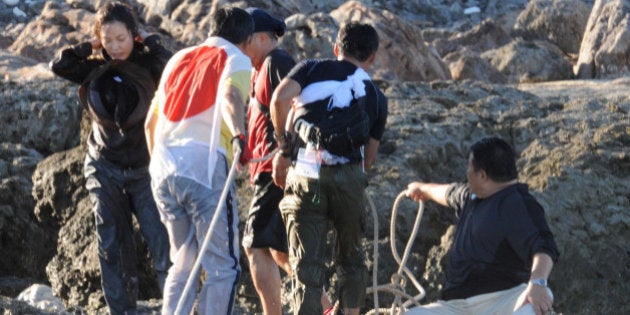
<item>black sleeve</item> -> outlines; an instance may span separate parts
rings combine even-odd
[[[144,39],[143,44],[147,47],[148,51],[147,54],[154,60],[151,66],[151,74],[155,81],[159,82],[162,73],[165,66],[170,58],[172,57],[173,53],[167,49],[162,45],[161,37],[156,34],[152,34]]]
[[[388,101],[384,94],[380,90],[371,80],[366,84],[368,105],[368,115],[372,124],[370,131],[370,137],[377,140],[381,140],[384,132],[388,114]]]
[[[312,60],[303,60],[294,66],[288,74],[287,77],[294,80],[299,84],[302,89],[308,84],[308,77],[309,69],[312,63]]]
[[[542,252],[548,254],[555,263],[558,258],[558,251],[552,234],[546,221],[543,208],[530,194],[514,194],[501,202],[499,209],[509,215],[499,218],[498,224],[504,228],[506,239],[513,251],[519,256],[522,261],[531,262],[534,254]]]
[[[272,54],[267,58],[271,58],[267,64],[269,68],[268,69],[268,81],[270,84],[270,91],[275,91],[275,90],[281,81],[292,69],[295,65],[295,61],[287,54]]]
[[[460,217],[471,197],[471,192],[468,184],[460,183],[453,183],[447,190],[446,194],[446,198],[447,204],[450,208],[454,209],[458,219]]]
[[[92,70],[104,63],[103,60],[89,58],[92,53],[92,45],[88,42],[68,47],[61,50],[57,55],[50,63],[50,68],[52,72],[61,77],[76,83],[82,83]]]
[[[537,232],[531,240],[529,245],[531,249],[530,255],[532,256],[537,253],[545,253],[549,255],[556,264],[559,257],[559,252],[553,234],[550,229],[546,220],[543,207],[530,195],[526,195],[524,198],[526,208],[528,213]]]

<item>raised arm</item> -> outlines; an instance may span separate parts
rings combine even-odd
[[[57,53],[54,59],[50,62],[49,66],[52,72],[63,78],[79,84],[83,82],[83,81],[93,69],[104,63],[104,61],[99,59],[92,59],[88,58],[93,53],[93,48],[96,44],[96,40],[88,41],[77,45],[65,47]]]

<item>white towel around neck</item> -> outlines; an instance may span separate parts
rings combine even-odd
[[[355,72],[347,77],[345,81],[340,81],[332,80],[316,82],[307,86],[296,99],[295,106],[300,107],[313,102],[325,99],[331,97],[326,110],[330,111],[334,108],[343,108],[349,106],[353,98],[359,98],[366,95],[364,80],[370,80],[369,75],[361,68],[357,68]]]

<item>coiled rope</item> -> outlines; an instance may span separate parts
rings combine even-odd
[[[367,288],[367,294],[372,293],[374,301],[374,309],[366,313],[366,315],[378,314],[382,313],[385,314],[396,315],[401,314],[413,305],[420,305],[419,302],[426,294],[424,289],[406,266],[411,250],[413,244],[417,235],[424,209],[424,203],[420,201],[412,232],[406,244],[402,259],[396,248],[396,221],[399,204],[406,195],[406,191],[402,191],[397,197],[392,208],[392,213],[390,221],[390,245],[393,256],[399,266],[397,272],[391,276],[391,283],[383,285],[377,285],[378,263],[378,219],[376,209],[372,200],[369,194],[365,194],[371,209],[374,223],[373,257],[374,261],[373,275],[372,276],[373,286]],[[379,308],[378,295],[379,291],[387,292],[394,295],[394,300],[390,308]],[[414,296],[407,294],[404,289],[408,278],[419,293]]]

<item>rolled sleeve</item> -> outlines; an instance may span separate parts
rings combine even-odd
[[[459,218],[461,215],[471,197],[471,193],[470,189],[468,185],[463,183],[452,183],[448,188],[446,192],[446,199],[448,207],[449,207],[455,210],[455,215]]]

